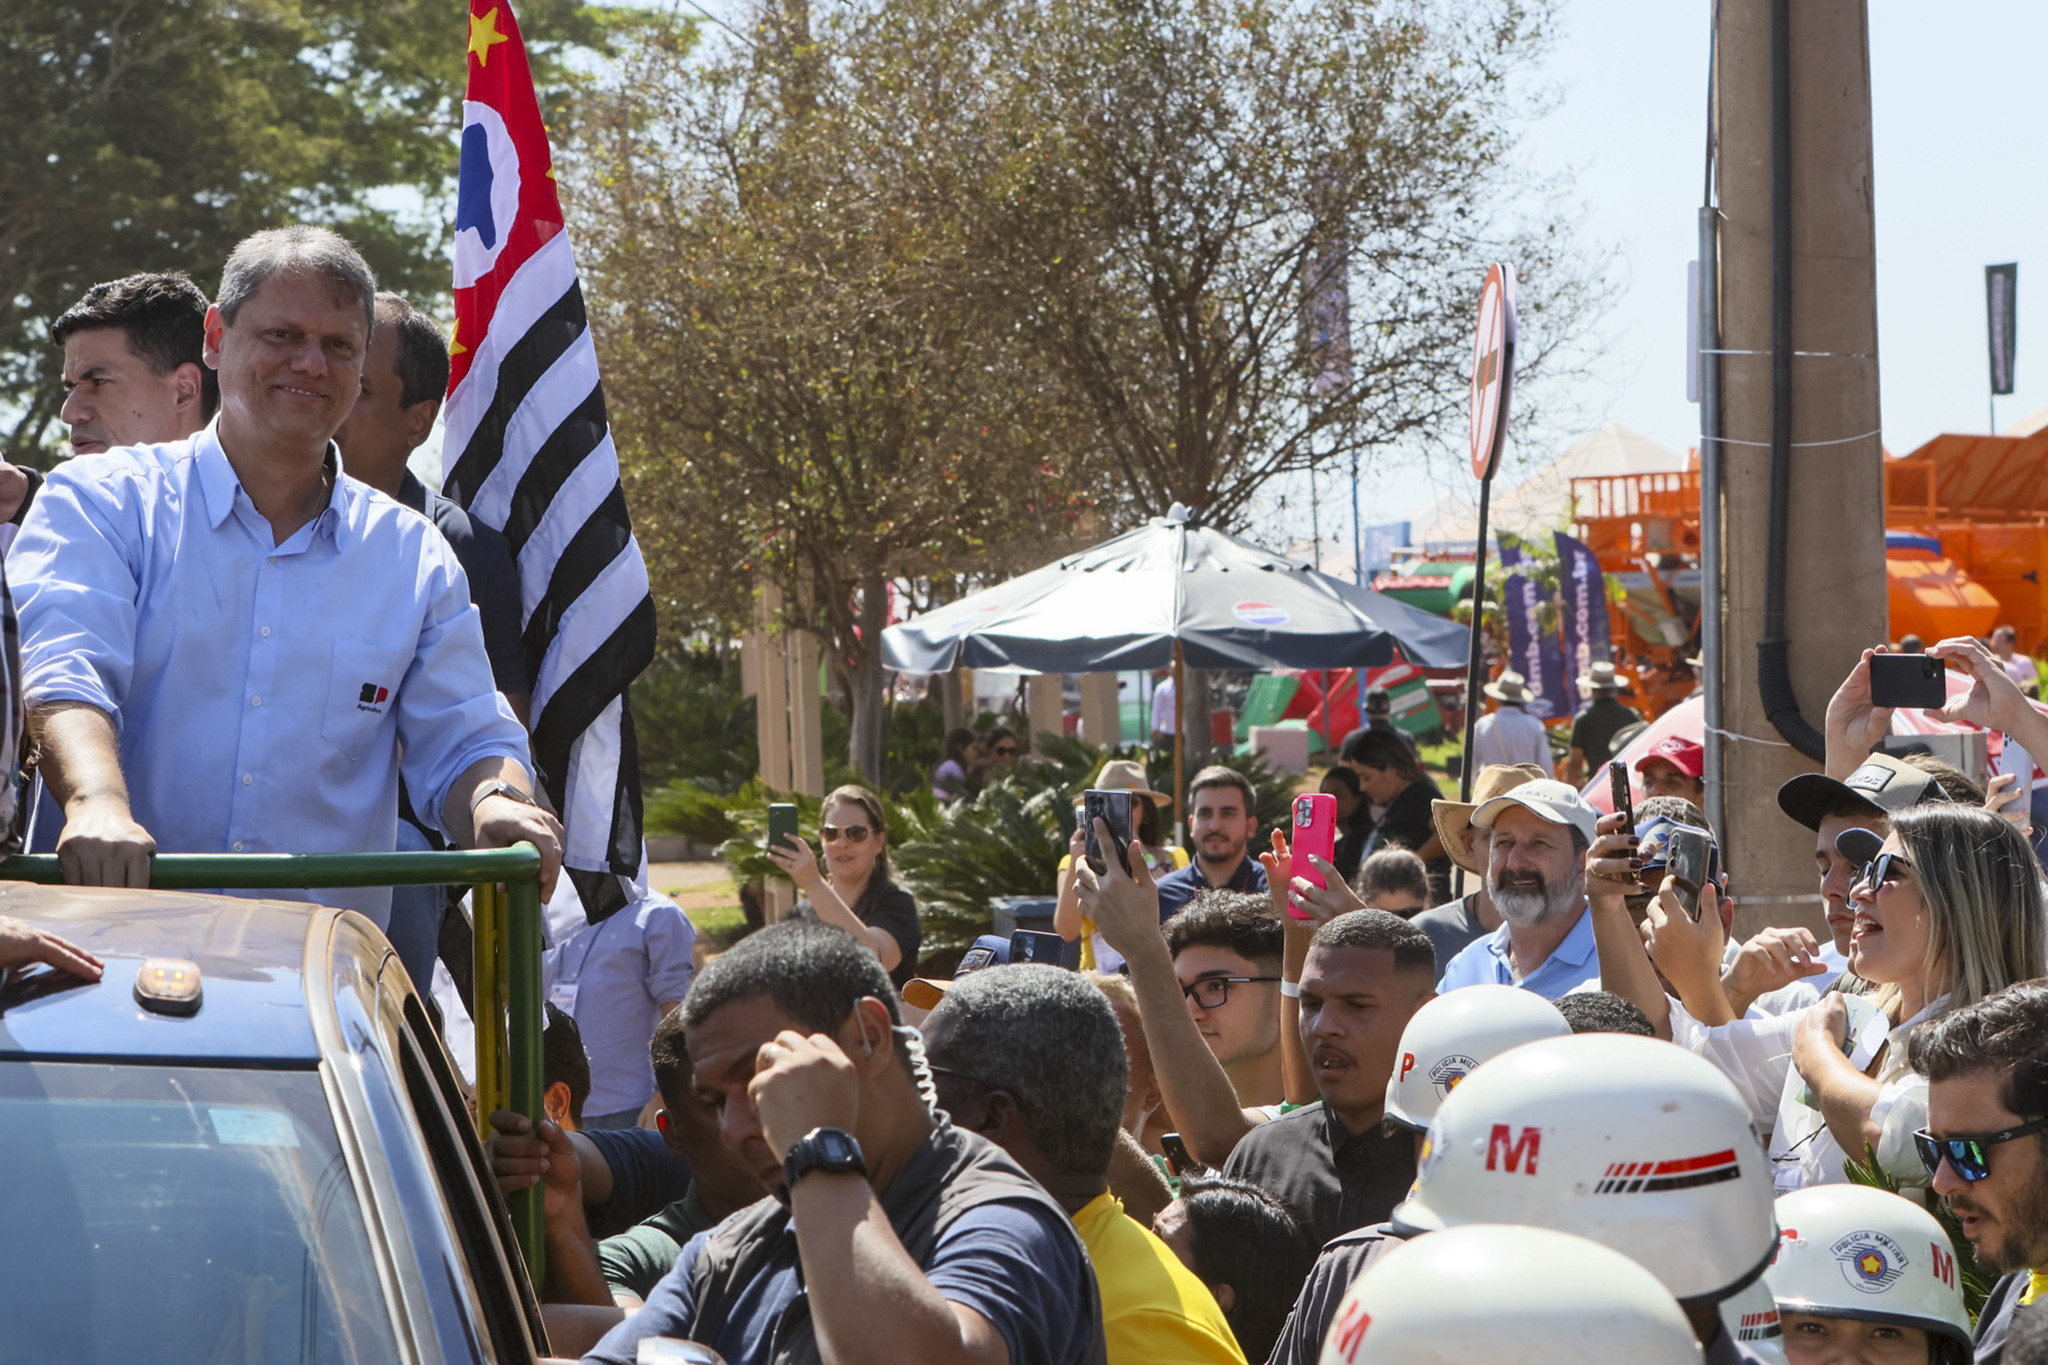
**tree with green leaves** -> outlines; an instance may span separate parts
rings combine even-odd
[[[386,285],[431,301],[448,290],[447,231],[464,81],[465,9],[439,0],[37,0],[0,9],[0,271],[0,456],[39,462],[62,396],[47,324],[95,282],[143,270],[186,270],[210,292],[231,245],[254,230],[301,220],[332,225],[358,243]],[[518,8],[544,84],[559,95],[570,87],[565,49],[602,46],[617,13],[571,0],[524,0]]]

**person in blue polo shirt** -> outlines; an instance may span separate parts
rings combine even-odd
[[[1498,930],[1468,945],[1445,966],[1438,992],[1484,983],[1520,986],[1553,1001],[1600,972],[1585,886],[1584,859],[1595,833],[1597,814],[1570,785],[1552,780],[1531,781],[1481,804],[1472,815],[1473,826],[1492,831],[1485,885],[1503,922]]]
[[[1199,890],[1218,889],[1264,895],[1268,890],[1265,874],[1257,859],[1248,856],[1249,843],[1257,829],[1255,791],[1247,778],[1226,766],[1212,765],[1198,772],[1189,787],[1189,830],[1194,856],[1190,865],[1162,878],[1157,885],[1161,921],[1180,911]]]

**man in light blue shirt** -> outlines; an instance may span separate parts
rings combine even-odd
[[[1530,781],[1481,804],[1471,816],[1474,827],[1491,830],[1486,889],[1503,922],[1499,929],[1462,949],[1446,966],[1438,985],[1439,993],[1470,985],[1491,983],[1519,986],[1553,1001],[1584,981],[1600,976],[1593,926],[1586,901],[1584,859],[1594,837],[1598,815],[1573,786],[1553,780]]]
[[[494,689],[477,615],[456,557],[433,525],[344,474],[331,438],[356,401],[373,317],[374,278],[360,256],[335,234],[299,226],[257,234],[235,249],[206,322],[205,359],[220,375],[221,409],[214,423],[189,440],[81,455],[52,472],[11,553],[20,580],[25,689],[46,781],[66,819],[57,850],[71,882],[144,887],[153,851],[306,853],[391,851],[401,768],[425,818],[461,847],[538,846],[550,888],[560,861],[560,825],[533,801],[524,730]],[[317,892],[319,899],[386,920],[388,888]]]

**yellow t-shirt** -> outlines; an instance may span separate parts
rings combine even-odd
[[[1161,1240],[1125,1213],[1121,1201],[1106,1192],[1082,1208],[1073,1220],[1095,1268],[1103,1314],[1108,1365],[1246,1365],[1226,1317],[1209,1290]]]

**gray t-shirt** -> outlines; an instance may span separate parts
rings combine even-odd
[[[1416,914],[1409,922],[1428,936],[1434,946],[1439,979],[1452,958],[1469,945],[1490,932],[1480,921],[1476,906],[1477,892]]]

